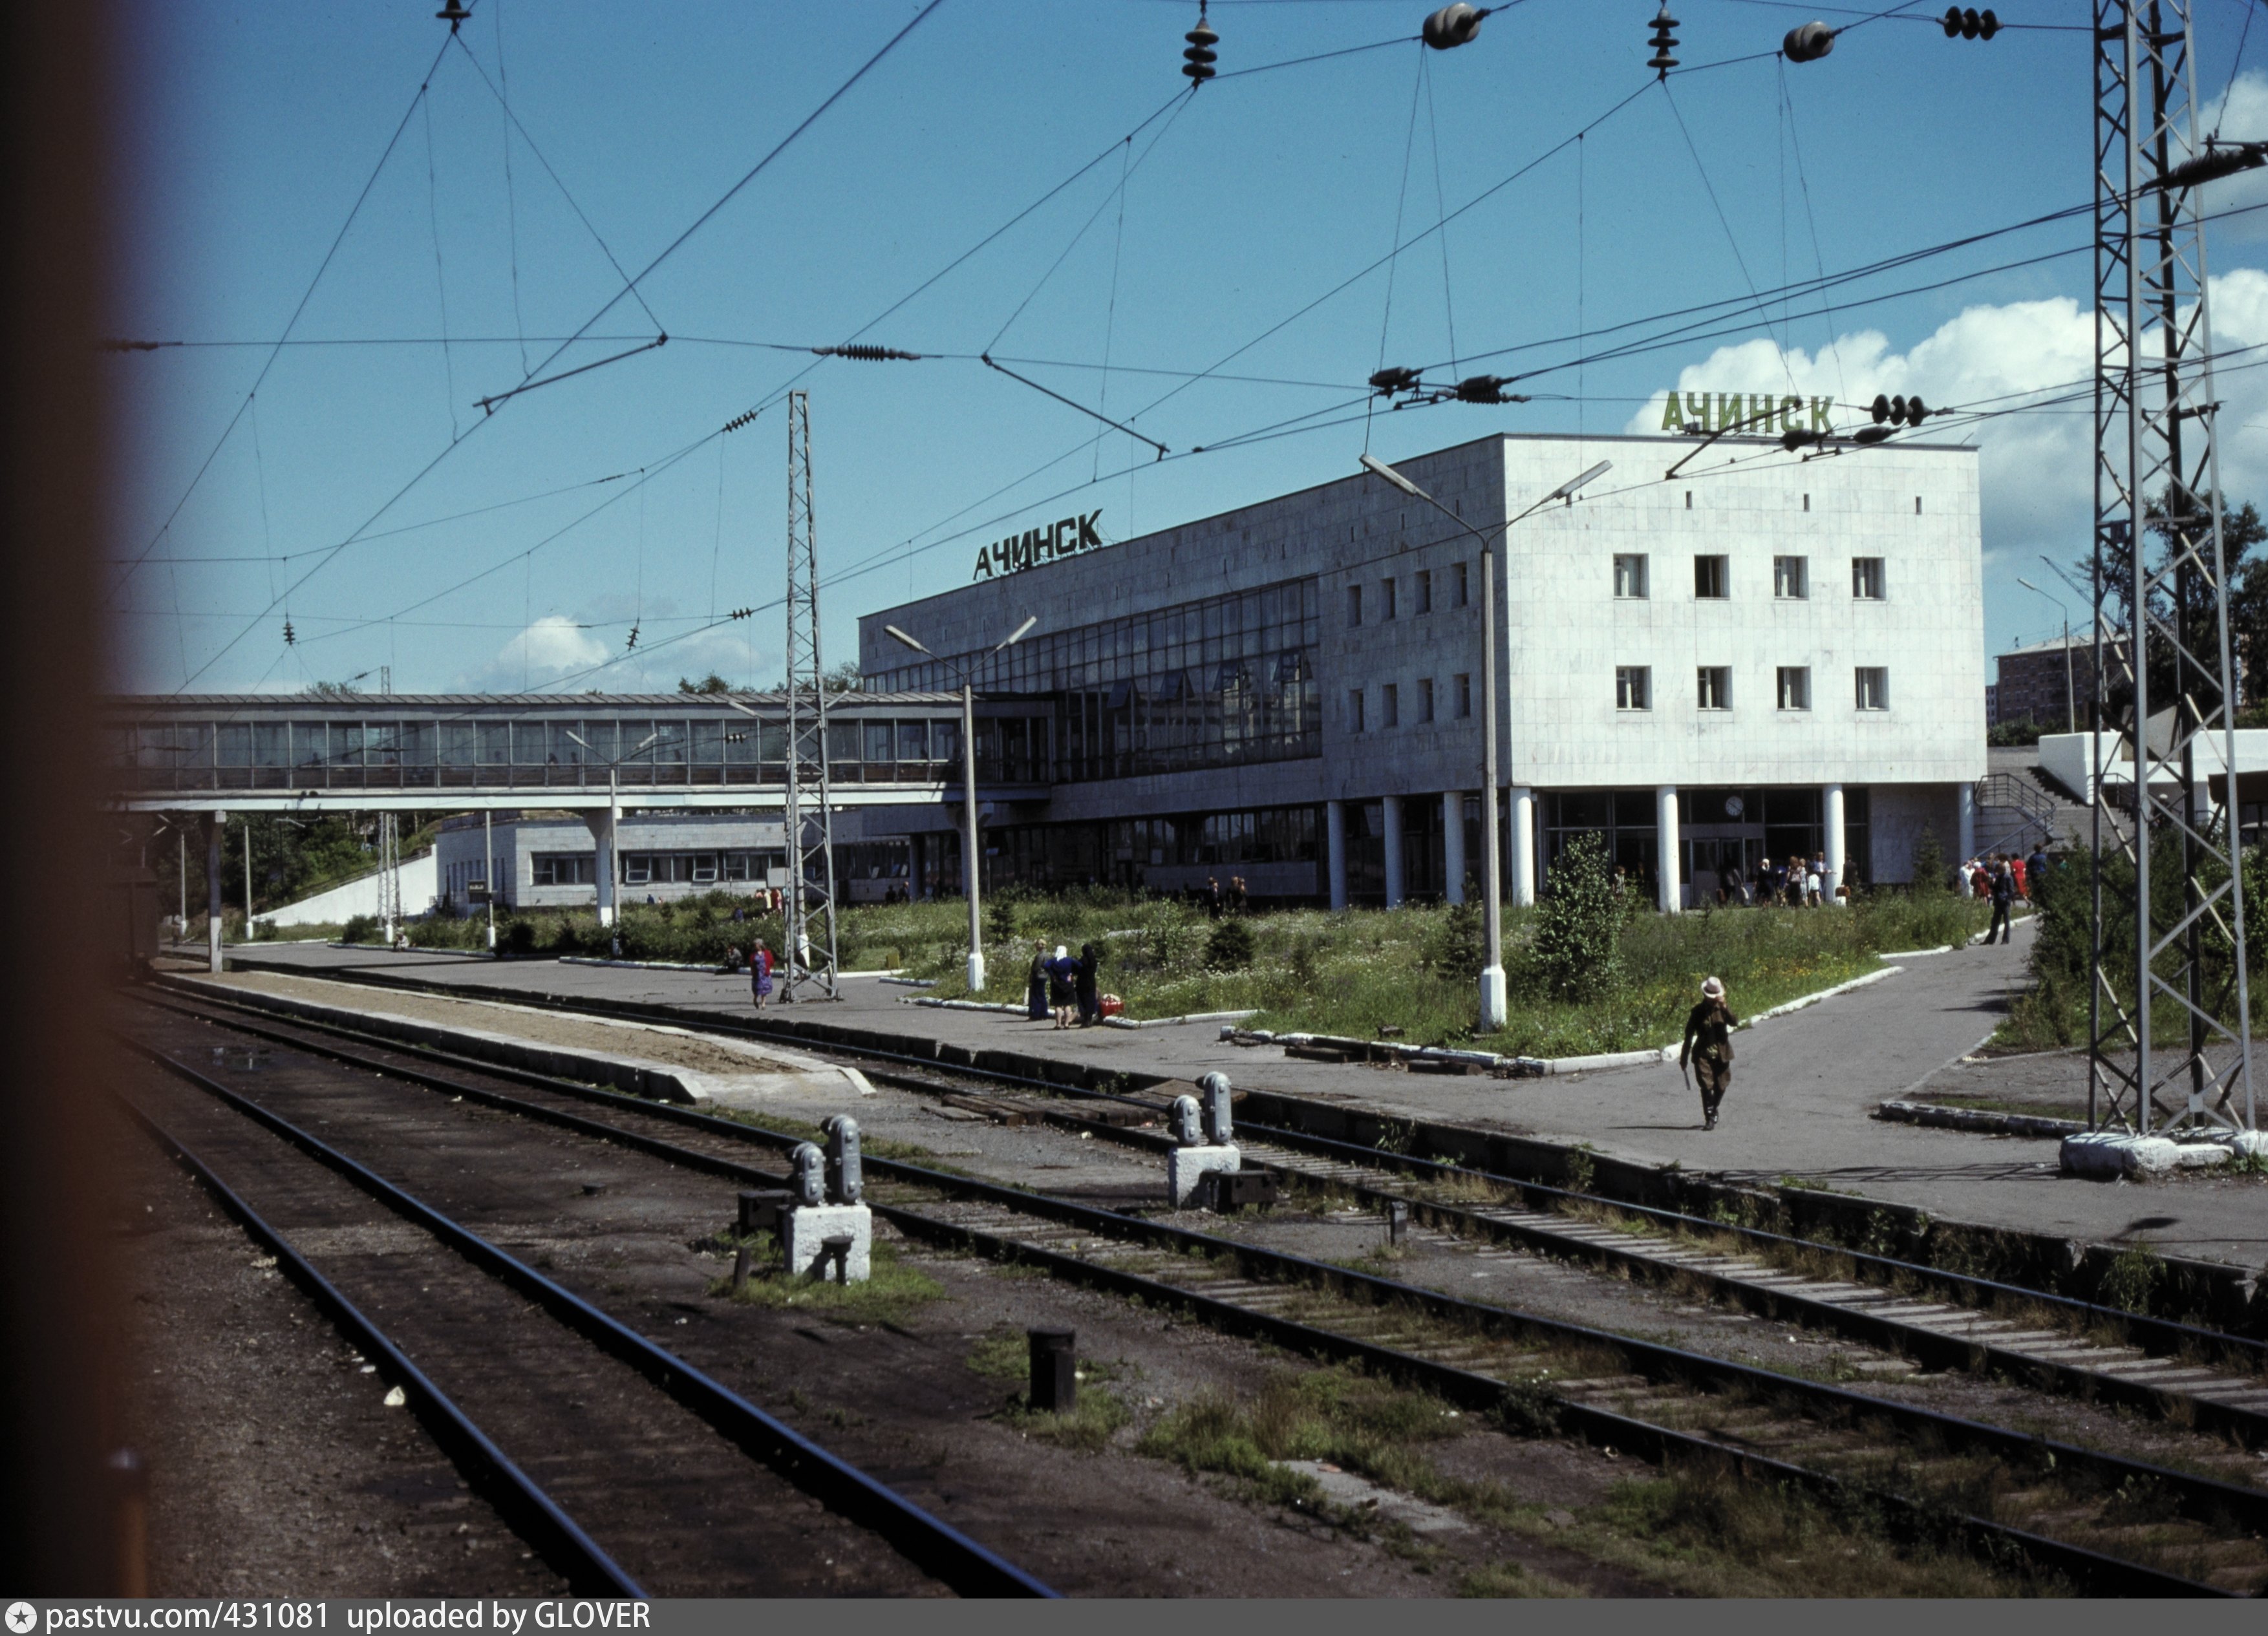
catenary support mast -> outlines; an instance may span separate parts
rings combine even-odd
[[[2233,776],[2216,819],[2204,779],[2235,768],[2233,665],[2228,620],[2205,259],[2195,187],[2210,150],[2197,130],[2190,0],[2095,0],[2096,432],[2095,553],[2096,731],[2102,771],[2132,755],[2135,821],[2131,841],[2095,803],[2089,1059],[2089,1125],[2139,1130],[2255,1128],[2236,791]],[[2131,874],[2131,906],[2115,884]]]
[[[784,824],[788,871],[783,1001],[839,997],[831,794],[828,763],[826,686],[821,654],[820,614],[807,393],[794,390],[788,400],[788,496],[786,621],[787,745]]]

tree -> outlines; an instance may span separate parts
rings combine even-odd
[[[320,699],[355,699],[365,696],[355,685],[355,679],[344,681],[315,680],[302,689],[302,696]]]
[[[681,677],[678,684],[678,692],[682,694],[696,696],[713,696],[727,694],[733,691],[730,683],[713,671],[698,681]]]
[[[854,660],[846,660],[827,671],[822,679],[822,686],[827,691],[835,692],[858,691],[861,686],[861,677],[858,664]]]
[[[1569,840],[1554,865],[1546,893],[1537,910],[1533,947],[1535,962],[1553,996],[1580,1002],[1610,992],[1620,979],[1619,940],[1623,908],[1603,836],[1586,832]]]
[[[1912,891],[1921,894],[1939,894],[1948,890],[1947,868],[1940,845],[1931,828],[1925,825],[1916,840],[1911,853]]]
[[[2222,497],[2222,568],[2227,577],[2232,655],[2247,682],[2236,702],[2257,701],[2268,694],[2268,557],[2253,557],[2254,549],[2268,541],[2268,526],[2252,502],[2234,508]],[[2144,530],[2158,543],[2153,571],[2165,571],[2175,561],[2182,534],[2205,532],[2208,515],[2198,500],[2189,499],[2177,513],[2170,488],[2147,505]],[[2103,547],[2103,593],[2107,616],[2118,631],[2133,629],[2132,558],[2130,547],[2112,540]],[[2176,657],[2166,643],[2152,642],[2148,655],[2148,686],[2154,707],[2161,708],[2186,691],[2202,708],[2211,709],[2218,701],[2202,697],[2195,677],[2181,679]],[[2213,664],[2212,626],[2214,612],[2213,592],[2202,576],[2190,576],[2186,606],[2178,611],[2181,627],[2198,634],[2186,639],[2200,659]],[[2101,693],[2106,711],[2121,713],[2131,708],[2134,689],[2119,664],[2109,664]],[[2169,572],[2153,612],[2160,619],[2174,619],[2180,577]],[[2084,558],[2076,567],[2082,583],[2094,571],[2093,561]]]

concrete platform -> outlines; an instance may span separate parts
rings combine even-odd
[[[846,980],[844,1000],[775,1009],[771,1016],[825,1021],[1103,1067],[1193,1080],[1218,1068],[1241,1089],[1270,1089],[1404,1118],[1434,1119],[1594,1148],[1602,1156],[1771,1185],[1786,1177],[1954,1220],[2114,1246],[2145,1239],[2161,1251],[2257,1269],[2268,1260],[2268,1179],[2242,1174],[2183,1172],[2147,1183],[2066,1177],[2049,1144],[1881,1121],[1871,1116],[1882,1100],[1914,1094],[1990,1037],[2010,993],[2023,983],[2030,928],[2020,921],[2016,943],[1911,961],[1899,979],[1865,987],[1740,1034],[1734,1084],[1717,1131],[1701,1130],[1698,1095],[1689,1091],[1675,1064],[1516,1081],[1414,1075],[1359,1065],[1288,1061],[1278,1049],[1244,1049],[1219,1040],[1217,1025],[1057,1032],[1048,1023],[898,1003],[908,990],[868,978]],[[707,1013],[745,1023],[754,1014],[744,982],[727,977],[263,943],[237,951],[270,969],[396,975],[499,1000],[526,993],[631,1001],[680,1009],[691,1026]]]

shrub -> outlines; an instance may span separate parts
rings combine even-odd
[[[1532,955],[1543,983],[1555,997],[1582,1001],[1611,990],[1620,980],[1619,947],[1623,907],[1603,838],[1587,833],[1576,836],[1565,847],[1552,871],[1550,888],[1536,913]]]
[[[350,943],[376,942],[382,936],[382,928],[377,917],[366,914],[358,914],[350,918],[342,931],[342,941]]]
[[[1917,893],[1936,893],[1949,891],[1948,869],[1940,846],[1932,829],[1925,825],[1916,840],[1911,855],[1912,891]]]
[[[1213,930],[1207,943],[1204,959],[1208,970],[1222,972],[1243,971],[1250,966],[1256,956],[1255,938],[1248,924],[1242,918],[1229,918],[1219,922]]]
[[[1476,884],[1469,877],[1465,884],[1464,900],[1450,907],[1428,950],[1428,962],[1433,972],[1445,980],[1467,984],[1476,979],[1485,963],[1485,934],[1484,913]]]

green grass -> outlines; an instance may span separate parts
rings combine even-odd
[[[1475,997],[1470,982],[1447,975],[1449,910],[1435,907],[1344,911],[1288,910],[1250,916],[1255,948],[1251,963],[1233,971],[1208,970],[1204,956],[1215,926],[1201,912],[1178,901],[1085,891],[1055,899],[1005,896],[988,909],[988,985],[974,998],[1018,1002],[1034,951],[1093,942],[1101,952],[1101,987],[1122,996],[1133,1017],[1252,1009],[1254,1027],[1373,1038],[1390,1025],[1407,1044],[1460,1045],[1474,1039]],[[1534,913],[1508,909],[1504,919],[1511,1012],[1507,1028],[1484,1043],[1503,1053],[1558,1056],[1660,1045],[1675,1041],[1705,975],[1726,979],[1736,1013],[1744,1016],[1874,970],[1881,951],[1952,945],[1984,927],[1987,907],[1948,896],[1869,895],[1849,910],[1711,910],[1673,918],[1636,907],[1620,933],[1624,983],[1614,993],[1585,1004],[1551,1000],[1529,956]],[[962,973],[966,931],[961,905],[950,902],[855,908],[846,914],[846,964],[878,965],[895,955],[909,975],[933,978],[938,998],[970,998]]]
[[[756,1270],[746,1285],[734,1288],[728,1275],[711,1281],[709,1294],[742,1305],[806,1313],[836,1323],[862,1324],[902,1322],[921,1308],[946,1295],[945,1287],[921,1272],[903,1264],[895,1245],[876,1242],[872,1248],[870,1279],[845,1285],[787,1273],[780,1264],[780,1250],[776,1237],[769,1232],[757,1234],[753,1241]]]
[[[1011,1394],[997,1417],[1026,1436],[1086,1453],[1100,1453],[1132,1419],[1131,1411],[1109,1383],[1127,1374],[1130,1367],[1122,1361],[1087,1359],[1078,1364],[1078,1397],[1075,1409],[1068,1413],[1033,1410],[1023,1390]],[[1027,1382],[1029,1367],[1028,1339],[1022,1332],[1002,1329],[982,1337],[963,1360],[970,1370],[987,1378]]]

